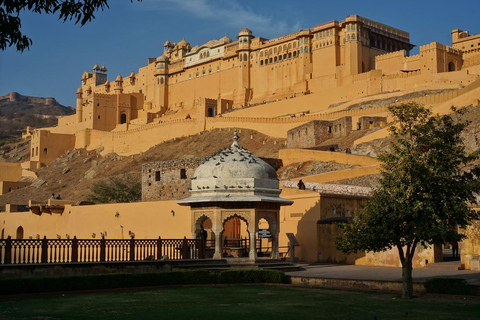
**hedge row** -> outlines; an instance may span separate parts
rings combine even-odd
[[[433,278],[425,281],[424,286],[427,293],[452,294],[467,295],[471,294],[471,289],[466,280],[459,278]]]
[[[288,278],[282,271],[272,270],[252,269],[254,270],[230,270],[219,272],[216,276],[213,272],[198,270],[132,274],[126,273],[76,276],[33,278],[7,279],[0,279],[0,295],[20,294],[53,292],[110,289],[140,287],[174,285],[208,284],[257,283],[288,283]]]

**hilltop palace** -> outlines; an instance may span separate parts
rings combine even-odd
[[[23,137],[31,137],[31,159],[22,165],[23,169],[35,169],[47,165],[69,150],[84,148],[104,154],[135,155],[165,141],[214,129],[233,128],[253,129],[276,139],[287,139],[287,147],[279,153],[284,165],[309,160],[314,151],[304,149],[318,146],[325,139],[343,136],[360,129],[379,127],[377,131],[368,134],[354,141],[354,145],[388,136],[386,125],[389,120],[386,102],[372,107],[359,106],[366,101],[415,101],[432,108],[434,113],[447,113],[452,104],[461,107],[478,104],[480,93],[480,37],[458,29],[452,30],[452,46],[435,42],[420,46],[418,55],[409,55],[413,46],[408,32],[353,14],[342,21],[330,21],[270,40],[258,36],[246,28],[241,30],[234,41],[226,36],[194,47],[184,39],[178,42],[165,41],[162,56],[148,59],[147,65],[129,75],[108,79],[106,66],[95,65],[92,72],[84,72],[77,93],[76,114],[60,118],[56,127],[35,130],[29,127]],[[156,189],[149,193],[156,183],[162,183],[159,168],[144,166],[144,203],[80,207],[68,204],[63,216],[38,217],[31,219],[18,214],[15,219],[6,217],[5,233],[14,236],[18,226],[22,226],[22,236],[66,234],[65,230],[57,231],[50,226],[64,226],[70,234],[86,237],[93,233],[97,218],[111,237],[123,237],[117,221],[136,229],[139,237],[156,237],[159,233],[166,237],[190,236],[198,230],[198,221],[188,217],[187,202],[195,206],[196,197],[180,205],[172,197],[160,199],[167,214],[159,213]],[[363,206],[366,196],[314,192],[307,195],[298,190],[284,189],[282,201],[289,204],[281,208],[278,204],[255,209],[272,211],[272,224],[281,225],[281,233],[275,236],[275,245],[285,246],[288,242],[285,231],[296,235],[300,244],[298,255],[304,261],[344,261],[331,245],[327,248],[319,239],[331,234],[330,245],[335,237],[330,223],[339,217],[350,217]],[[341,161],[363,167],[351,170],[363,175],[378,173],[380,169],[375,158],[324,152],[321,161]],[[365,255],[351,262],[367,264],[398,265],[398,255]],[[417,265],[424,265],[426,260],[434,261],[433,250],[418,253]],[[198,163],[192,163],[180,173],[180,179],[190,179]],[[219,217],[212,225],[218,243],[222,225]],[[462,255],[480,250],[477,239],[474,245],[462,248]],[[210,182],[196,186],[201,182],[187,180],[203,192]],[[275,194],[280,192],[275,183],[267,181]],[[206,169],[196,169],[207,179]],[[210,216],[223,214],[220,208]],[[226,175],[217,179],[235,179]],[[144,219],[135,219],[140,211]],[[267,178],[275,180],[274,172]],[[252,213],[251,221],[259,218]],[[257,172],[259,178],[267,173]],[[241,150],[235,144],[232,150]]]

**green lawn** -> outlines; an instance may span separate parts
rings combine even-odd
[[[35,298],[0,299],[0,319],[103,319],[183,319],[256,319],[269,320],[292,319],[368,319],[452,319],[472,319],[480,316],[480,301],[477,297],[464,298],[425,296],[406,301],[400,299],[398,295],[375,293],[356,292],[286,286],[275,286],[253,285],[247,286],[198,287],[176,287],[153,290],[87,294],[63,295]]]

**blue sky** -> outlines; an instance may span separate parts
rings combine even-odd
[[[192,46],[227,35],[233,39],[244,26],[252,30],[255,36],[273,38],[331,20],[342,20],[348,15],[357,14],[409,32],[411,41],[414,45],[422,45],[435,41],[445,44],[451,44],[451,30],[458,28],[476,34],[480,33],[480,0],[467,0],[459,2],[442,0],[436,1],[369,1],[328,1],[254,0],[144,0],[139,3],[126,0],[110,0],[110,9],[96,14],[96,19],[82,28],[70,22],[62,23],[53,16],[22,13],[22,31],[34,40],[30,50],[20,54],[11,48],[0,53],[0,96],[14,90],[24,95],[56,98],[61,104],[75,106],[76,89],[80,86],[81,73],[92,70],[94,63],[108,67],[108,77],[111,81],[119,74],[126,75],[146,65],[148,57],[157,57],[162,54],[164,41],[180,41],[184,36]]]

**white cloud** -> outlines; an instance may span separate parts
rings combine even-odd
[[[209,20],[213,22],[222,24],[239,30],[246,26],[252,30],[255,35],[266,37],[274,37],[299,30],[299,22],[291,23],[282,19],[277,19],[271,16],[267,16],[256,12],[250,8],[242,5],[236,0],[147,0],[143,0],[149,10],[170,11],[183,12],[201,19]]]

